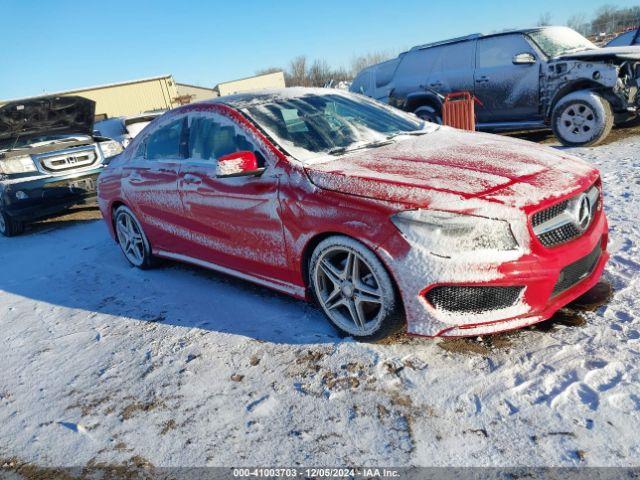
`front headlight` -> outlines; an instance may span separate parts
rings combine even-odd
[[[37,170],[35,164],[32,159],[30,155],[22,155],[20,156],[10,157],[4,158],[0,158],[0,173],[5,174],[16,174],[21,173],[32,172]]]
[[[123,149],[122,145],[118,142],[114,140],[108,140],[99,143],[100,148],[105,159],[112,157],[121,153]]]
[[[401,212],[390,217],[393,223],[407,239],[422,246],[434,254],[445,257],[449,257],[453,254],[466,252],[503,251],[516,250],[518,245],[507,221],[477,216],[459,214],[441,211],[413,210]]]

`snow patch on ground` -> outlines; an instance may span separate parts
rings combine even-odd
[[[614,288],[612,301],[583,315],[586,324],[577,327],[561,322],[550,328],[535,328],[481,342],[397,338],[384,344],[369,345],[338,338],[316,308],[269,290],[202,269],[171,263],[153,271],[131,269],[99,220],[37,231],[14,239],[0,239],[0,324],[4,333],[0,377],[0,456],[45,465],[84,465],[90,462],[120,463],[142,458],[157,466],[196,465],[363,465],[640,465],[640,287],[640,207],[640,138],[636,136],[600,147],[569,150],[602,169],[606,208],[611,226],[611,260],[604,275]]]

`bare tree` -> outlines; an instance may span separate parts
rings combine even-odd
[[[552,17],[550,12],[546,12],[542,14],[541,14],[538,19],[537,26],[547,26],[551,25],[551,23]]]
[[[272,73],[283,72],[283,69],[278,67],[267,67],[267,68],[256,70],[255,73],[257,75],[264,75]]]
[[[367,54],[359,56],[353,57],[350,64],[350,71],[352,78],[356,76],[361,70],[367,67],[384,61],[392,57],[392,55],[388,53],[384,52],[372,52]]]
[[[332,79],[333,75],[332,69],[329,65],[323,58],[319,60],[315,60],[309,69],[308,74],[308,82],[310,86],[319,87],[323,87]]]
[[[307,67],[307,60],[306,56],[302,55],[294,58],[290,63],[289,69],[286,76],[287,84],[289,86],[309,86],[309,83]]]
[[[567,26],[580,33],[585,36],[590,34],[590,24],[586,17],[585,13],[579,13],[570,17],[567,22]]]

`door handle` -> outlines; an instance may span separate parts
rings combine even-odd
[[[436,88],[443,86],[441,85],[443,84],[439,81],[435,81],[437,82],[430,83],[430,86]]]
[[[144,182],[144,180],[142,176],[141,176],[137,173],[132,173],[127,177],[129,182],[132,184],[140,184]]]
[[[186,185],[198,186],[202,184],[202,179],[198,176],[190,174],[185,174],[183,177],[183,184]]]
[[[489,78],[486,76],[482,76],[476,79],[476,83],[485,83],[489,82]]]

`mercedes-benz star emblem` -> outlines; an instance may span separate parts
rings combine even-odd
[[[578,202],[578,205],[576,219],[577,226],[582,230],[585,230],[589,226],[591,219],[591,203],[589,197],[586,195],[582,195]]]

